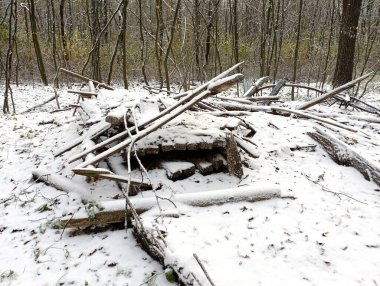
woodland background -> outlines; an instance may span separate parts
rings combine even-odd
[[[169,88],[171,83],[179,83],[187,90],[193,80],[202,80],[212,77],[236,62],[245,61],[243,72],[249,80],[267,75],[274,81],[283,78],[293,81],[315,83],[321,90],[333,76],[336,63],[343,1],[337,0],[260,0],[206,0],[122,0],[118,1],[94,0],[33,0],[23,1],[0,1],[0,81],[5,79],[10,56],[9,76],[12,82],[28,81],[58,84],[57,71],[61,67],[77,71],[99,81],[122,84],[127,88],[129,79],[141,79],[147,84],[154,84]],[[360,3],[360,14],[356,40],[353,78],[367,71],[378,70],[380,63],[380,41],[379,37],[380,15],[380,0],[351,1]]]

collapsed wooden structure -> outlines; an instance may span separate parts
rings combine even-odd
[[[72,173],[87,177],[89,181],[103,179],[116,181],[125,198],[111,201],[93,202],[85,187],[72,183],[69,179],[42,169],[33,171],[34,178],[65,192],[76,192],[87,205],[76,213],[69,213],[58,222],[61,228],[87,227],[101,224],[118,223],[133,219],[134,233],[146,251],[165,265],[165,243],[164,238],[153,235],[148,235],[138,215],[157,206],[182,204],[201,207],[232,202],[246,201],[250,202],[281,197],[280,187],[275,186],[251,185],[239,188],[144,198],[134,197],[140,192],[146,190],[157,190],[162,186],[162,182],[152,180],[149,176],[149,169],[154,168],[165,170],[167,178],[173,181],[184,179],[197,172],[203,175],[224,171],[239,178],[243,177],[243,170],[240,152],[244,152],[253,158],[260,157],[251,138],[256,132],[255,127],[240,116],[259,111],[277,115],[311,119],[323,124],[367,136],[363,131],[335,121],[331,116],[321,115],[307,111],[310,107],[337,96],[357,83],[367,78],[368,74],[323,94],[319,97],[303,104],[296,109],[291,109],[273,105],[281,100],[279,92],[287,83],[283,80],[274,85],[268,85],[272,90],[269,96],[256,96],[269,77],[260,78],[239,98],[218,95],[243,80],[244,76],[240,73],[228,76],[241,64],[237,64],[214,78],[193,90],[172,96],[169,104],[160,100],[149,98],[141,98],[138,103],[123,105],[104,115],[96,103],[99,88],[113,88],[67,70],[61,69],[65,73],[85,81],[86,90],[69,90],[68,92],[79,96],[74,108],[85,115],[83,123],[84,129],[81,135],[55,151],[54,156],[59,156],[79,145],[81,151],[69,158],[68,163],[78,164],[72,168]],[[332,135],[317,128],[308,134],[320,144],[337,163],[354,167],[360,171],[366,179],[372,180],[380,186],[380,168]],[[181,281],[190,285],[193,278],[186,278],[173,266]],[[108,167],[99,167],[100,162],[106,162]],[[141,175],[137,176],[134,170],[138,170]]]

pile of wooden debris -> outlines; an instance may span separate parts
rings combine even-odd
[[[71,170],[76,175],[86,176],[89,181],[104,179],[116,181],[124,195],[123,199],[101,202],[93,202],[83,186],[75,184],[68,178],[39,169],[33,172],[34,178],[66,192],[76,192],[81,194],[83,199],[89,203],[86,208],[61,218],[60,223],[61,228],[82,227],[127,221],[133,219],[134,232],[144,248],[154,257],[164,264],[165,241],[159,234],[153,235],[146,233],[138,215],[157,206],[158,200],[173,204],[180,203],[195,206],[206,206],[235,201],[257,201],[281,196],[279,186],[250,186],[221,190],[173,195],[142,198],[135,195],[144,190],[159,190],[162,186],[162,182],[152,179],[150,173],[151,169],[164,169],[168,179],[175,181],[187,178],[197,172],[203,175],[224,171],[239,178],[243,177],[243,169],[240,153],[244,152],[254,158],[260,158],[252,138],[256,132],[255,127],[241,117],[251,112],[260,111],[282,116],[294,116],[311,119],[329,125],[367,136],[363,131],[305,110],[328,99],[336,98],[342,93],[370,75],[368,74],[323,94],[319,97],[306,103],[294,110],[270,105],[280,100],[278,93],[286,83],[281,80],[277,85],[267,86],[273,89],[269,96],[256,96],[268,78],[260,78],[240,99],[217,95],[244,80],[244,76],[240,74],[228,75],[241,64],[237,64],[194,90],[170,97],[154,98],[156,97],[143,98],[136,102],[128,102],[104,114],[96,104],[97,89],[102,88],[113,88],[66,70],[62,71],[86,81],[88,86],[87,90],[68,91],[78,95],[78,100],[74,106],[81,114],[84,128],[81,136],[55,151],[55,156],[59,156],[79,145],[82,152],[68,159],[68,164],[84,159]],[[350,147],[333,136],[316,128],[309,135],[319,143],[337,163],[355,167],[367,178],[380,185],[380,169],[361,156]],[[107,162],[107,168],[97,166],[102,162]]]

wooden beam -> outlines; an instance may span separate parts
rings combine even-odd
[[[197,192],[193,193],[172,195],[167,197],[163,196],[164,199],[159,199],[161,207],[169,207],[172,205],[166,198],[173,202],[174,204],[179,203],[199,207],[205,207],[213,205],[219,205],[227,203],[244,201],[253,202],[280,197],[281,192],[279,186],[273,185],[256,184],[235,188],[219,190]],[[126,217],[133,217],[129,209],[126,211],[126,203],[123,198],[122,200],[117,200],[98,203],[99,207],[93,209],[93,216],[89,217],[87,211],[83,208],[74,214],[62,218],[60,222],[60,226],[69,228],[76,227],[85,227],[93,225],[112,223],[123,222]],[[140,214],[151,209],[157,205],[157,197],[148,197],[146,198],[130,198],[131,202],[138,214]]]

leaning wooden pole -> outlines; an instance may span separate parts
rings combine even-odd
[[[307,102],[298,107],[299,110],[304,110],[322,102],[342,92],[343,91],[348,89],[352,87],[356,84],[369,77],[374,73],[372,72],[371,72],[347,83],[332,90],[328,92],[317,98]]]
[[[104,83],[102,83],[98,81],[91,79],[87,77],[74,72],[66,69],[64,68],[60,68],[60,71],[64,72],[66,74],[84,81],[88,82],[92,81],[94,83],[100,88],[101,87],[110,90],[114,90],[114,88]]]

